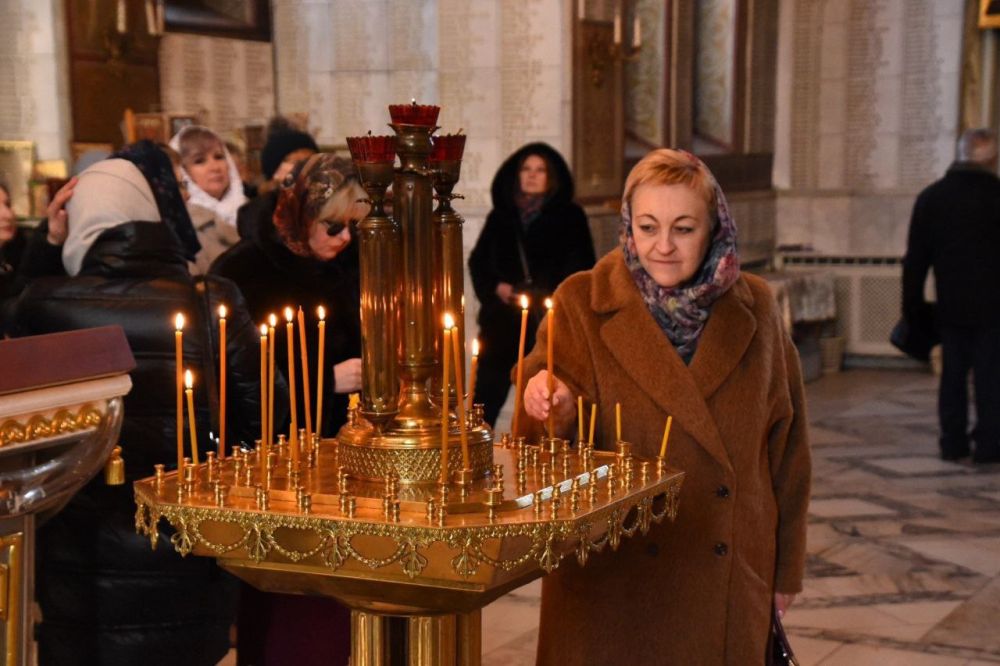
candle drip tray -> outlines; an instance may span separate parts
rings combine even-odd
[[[253,451],[186,469],[184,474],[162,473],[135,483],[136,529],[156,543],[161,519],[173,526],[171,541],[178,553],[215,557],[221,565],[258,588],[268,591],[331,596],[356,610],[399,615],[472,612],[509,591],[557,568],[565,557],[574,556],[581,565],[606,547],[616,551],[622,539],[646,532],[652,524],[676,517],[683,472],[665,467],[660,460],[643,460],[620,446],[617,453],[564,448],[554,453],[535,446],[491,446],[488,455],[494,462],[485,473],[471,478],[467,484],[403,483],[393,473],[381,480],[359,478],[344,469],[344,458],[355,455],[354,447],[328,439],[302,458],[302,467],[295,472],[287,460],[287,445],[261,462]],[[479,451],[481,435],[470,430],[470,450]],[[452,456],[462,460],[457,441]]]

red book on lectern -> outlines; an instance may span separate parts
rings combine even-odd
[[[120,326],[101,327],[4,340],[0,340],[0,395],[124,374],[134,369],[136,364],[123,330]]]

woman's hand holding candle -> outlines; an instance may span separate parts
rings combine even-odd
[[[576,405],[569,387],[555,376],[552,377],[554,389],[551,395],[551,409],[550,411],[549,375],[546,370],[542,370],[528,381],[523,395],[524,407],[527,414],[540,421],[546,421],[549,417],[551,411],[556,436],[567,436],[571,432],[575,415]]]

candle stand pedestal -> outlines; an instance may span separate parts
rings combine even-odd
[[[454,483],[443,491],[439,483],[403,484],[392,474],[379,483],[350,476],[339,463],[340,448],[333,439],[318,445],[296,478],[289,480],[286,448],[262,467],[254,452],[237,454],[179,477],[174,472],[136,482],[136,529],[156,540],[158,522],[164,518],[176,531],[171,541],[179,554],[215,557],[221,566],[257,588],[267,591],[328,596],[352,609],[352,666],[479,664],[481,659],[480,609],[498,597],[558,567],[565,557],[574,557],[583,565],[593,555],[676,515],[683,473],[625,454],[589,450],[548,453],[531,446],[493,446],[494,467],[463,494]]]

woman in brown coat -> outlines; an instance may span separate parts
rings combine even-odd
[[[686,152],[662,149],[649,154],[629,174],[623,199],[622,248],[603,257],[593,270],[573,275],[555,292],[555,390],[550,400],[544,368],[548,321],[544,322],[525,370],[530,379],[523,394],[526,413],[543,422],[552,408],[561,436],[572,436],[576,395],[597,403],[601,421],[595,439],[609,449],[614,439],[614,403],[622,404],[622,435],[642,456],[656,456],[667,415],[674,416],[668,454],[669,465],[685,472],[677,522],[654,527],[647,536],[625,541],[618,552],[593,557],[583,569],[569,560],[543,583],[538,664],[763,664],[773,606],[781,615],[802,587],[810,465],[799,361],[767,286],[760,278],[740,273],[735,248],[735,227],[720,189],[704,164]]]

